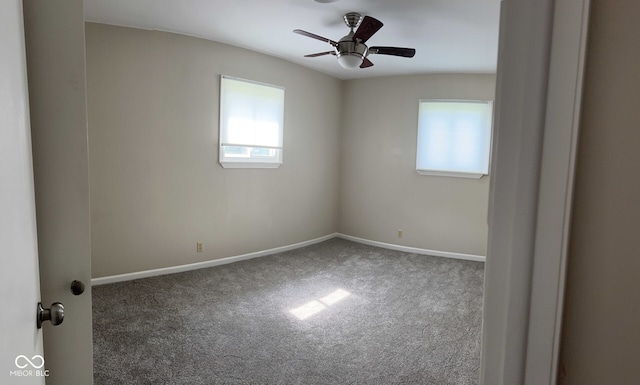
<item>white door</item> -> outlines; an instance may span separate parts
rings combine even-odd
[[[89,221],[87,140],[84,62],[84,26],[82,0],[47,2],[24,0],[2,0],[0,5],[0,297],[3,302],[3,313],[0,319],[0,384],[53,385],[88,385],[92,383],[92,370]],[[36,328],[36,307],[41,298],[46,308],[57,300],[65,304],[65,322],[55,327],[46,321],[41,329]],[[70,285],[75,278],[87,283],[86,293],[78,296],[71,292]]]
[[[0,384],[45,384],[46,366],[43,361],[42,334],[36,327],[36,306],[40,299],[32,159],[23,28],[22,0],[0,1],[0,254],[0,282],[3,313],[0,323]]]
[[[43,326],[44,357],[50,373],[46,380],[47,385],[90,385],[92,381],[92,359],[90,237],[90,224],[85,66],[84,25],[83,0],[20,0],[23,6],[33,161],[41,295],[42,303],[48,306],[57,301],[62,302],[65,308],[64,322],[56,327],[47,322]],[[74,295],[69,287],[75,279],[85,283],[87,289],[80,295]]]

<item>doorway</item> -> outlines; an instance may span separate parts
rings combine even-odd
[[[572,118],[568,125],[565,119],[574,117],[579,101],[579,87],[563,86],[560,90],[545,86],[548,80],[567,70],[575,75],[581,73],[582,63],[581,49],[586,33],[587,1],[560,5],[555,10],[553,2],[548,1],[529,5],[508,3],[509,9],[503,10],[502,53],[512,48],[499,69],[498,89],[504,90],[501,101],[513,103],[515,108],[507,110],[498,105],[499,127],[508,123],[523,129],[511,133],[499,132],[495,144],[499,155],[492,174],[500,180],[494,182],[490,219],[493,225],[490,231],[490,255],[501,255],[487,264],[487,300],[485,313],[496,314],[496,320],[485,320],[485,324],[492,324],[491,329],[485,329],[483,377],[486,384],[520,383],[528,367],[546,366],[540,373],[549,376],[553,374],[554,351],[557,351],[556,334],[558,326],[542,327],[537,337],[544,336],[551,349],[537,361],[529,362],[527,348],[535,347],[526,343],[536,326],[533,315],[540,314],[536,304],[552,292],[551,318],[556,322],[561,309],[558,293],[562,292],[561,278],[552,289],[540,290],[537,273],[532,273],[534,244],[558,244],[540,236],[535,237],[536,229],[548,221],[560,221],[561,239],[567,239],[565,230],[570,193],[567,183],[557,183],[547,165],[547,159],[555,160],[556,155],[564,160],[561,181],[571,180],[574,141],[577,121]],[[548,100],[560,96],[563,115],[559,118],[561,129],[568,127],[564,145],[559,149],[551,149],[546,145],[547,136],[541,135],[553,122],[543,119]],[[538,191],[543,188],[552,190],[561,203],[560,217],[545,218],[544,207],[558,213],[551,199],[538,200]],[[555,260],[544,265],[561,271],[565,251],[561,242],[559,247],[549,253]],[[571,37],[565,47],[576,47],[576,51],[564,52],[571,57],[564,57],[558,46],[552,46],[551,42],[559,42],[567,36]],[[539,219],[533,223],[523,221],[515,207],[527,206],[532,216]],[[50,354],[52,360],[61,362],[74,355],[56,353],[52,350]],[[497,204],[507,202],[514,210],[498,212]],[[524,64],[531,59],[536,59],[534,67],[542,67],[537,71],[525,72],[532,66]],[[503,231],[512,234],[511,229],[516,229],[512,239],[497,238]],[[540,179],[520,180],[517,175],[541,175]],[[508,295],[496,288],[506,282],[511,289]],[[550,73],[543,69],[544,64],[551,59]],[[87,357],[87,350],[78,350],[79,357]],[[554,36],[550,37],[551,25],[567,27],[553,29]],[[520,303],[517,298],[531,298],[531,302]],[[523,122],[522,116],[534,117],[533,121]],[[581,84],[579,76],[572,76],[576,84]],[[523,42],[529,42],[542,47],[532,47]],[[517,88],[524,83],[534,86]],[[524,256],[514,250],[525,250]],[[541,317],[547,322],[550,317]],[[547,149],[555,154],[550,156]]]

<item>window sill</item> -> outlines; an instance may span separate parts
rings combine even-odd
[[[489,174],[475,173],[456,172],[448,171],[424,170],[415,170],[419,175],[428,176],[434,176],[453,177],[473,179],[479,179]]]
[[[279,168],[282,164],[281,162],[277,163],[271,163],[249,162],[219,162],[223,168],[242,168],[265,169],[272,169]]]

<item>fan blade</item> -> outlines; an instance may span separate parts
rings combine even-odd
[[[380,54],[397,56],[406,57],[410,58],[414,56],[416,51],[412,48],[388,47],[369,47],[369,54]]]
[[[337,42],[321,36],[305,31],[304,30],[296,29],[297,30],[293,30],[293,32],[301,35],[316,39],[330,44],[335,47],[336,45],[337,47]]]
[[[364,58],[364,59],[361,65],[360,64],[360,68],[366,68],[370,67],[374,65],[368,58]]]
[[[356,41],[359,39],[362,43],[366,42],[369,38],[375,34],[383,25],[383,23],[373,17],[365,16],[353,37],[353,40]]]
[[[335,55],[335,51],[326,51],[328,52],[323,52],[312,54],[304,55],[304,57],[316,57],[320,56],[329,55],[330,54]]]

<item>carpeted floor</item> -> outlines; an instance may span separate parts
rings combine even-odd
[[[483,263],[424,256],[378,248],[338,239],[333,239],[316,245],[274,255],[201,270],[93,287],[94,373],[95,385],[124,384],[382,384],[410,384],[459,385],[476,384],[479,376],[483,277]]]

